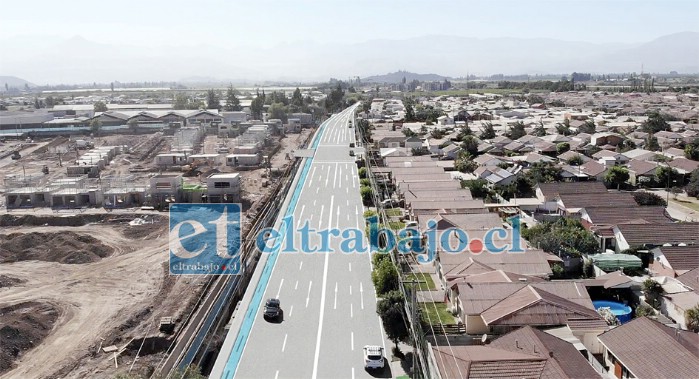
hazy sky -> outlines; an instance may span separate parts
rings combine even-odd
[[[436,34],[482,38],[493,37],[553,38],[565,40],[595,42],[645,42],[670,33],[698,30],[699,0],[462,0],[452,1],[430,0],[239,0],[123,0],[103,2],[91,0],[39,1],[5,0],[0,13],[0,40],[25,35],[70,37],[79,35],[93,41],[113,44],[190,46],[204,43],[214,45],[271,47],[281,43],[306,42],[328,43],[335,42],[350,43],[382,38],[397,39]]]

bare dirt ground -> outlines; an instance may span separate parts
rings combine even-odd
[[[173,316],[179,328],[200,296],[206,277],[168,276],[167,215],[133,210],[107,213],[99,209],[90,209],[63,216],[45,208],[0,215],[0,327],[10,326],[7,336],[12,335],[12,344],[0,351],[0,375],[4,378],[110,378],[127,371],[148,376],[164,356],[164,352],[172,342],[172,337],[158,333],[160,317]],[[103,175],[133,175],[135,180],[141,181],[155,172],[152,155],[170,148],[170,138],[156,135],[110,136],[94,139],[95,145],[128,145],[131,152],[120,155],[103,171]],[[18,173],[31,168],[33,174],[44,165],[50,166],[50,178],[65,176],[65,165],[76,153],[63,153],[61,167],[58,162],[56,148],[61,152],[71,143],[61,140],[44,141],[55,149],[43,149],[3,166],[3,173]],[[248,216],[253,214],[267,196],[272,180],[266,168],[241,172],[244,202],[250,209]],[[290,134],[278,140],[279,148],[270,158],[272,169],[284,170],[294,159],[286,157],[308,138],[313,130],[305,130],[300,134]],[[117,359],[99,349],[113,344],[123,351]],[[155,223],[129,227],[128,221],[141,216]],[[234,172],[235,168],[219,166],[204,169]],[[204,171],[188,180],[202,181],[205,176]],[[7,345],[2,334],[2,349]]]

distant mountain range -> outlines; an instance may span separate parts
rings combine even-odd
[[[7,88],[11,88],[24,89],[26,83],[31,89],[37,85],[31,83],[26,80],[13,76],[0,76],[0,92],[6,91],[6,85],[7,83]]]
[[[423,81],[442,81],[449,78],[440,75],[434,74],[421,74],[405,71],[399,71],[395,72],[382,75],[375,75],[364,78],[361,78],[362,82],[377,83],[400,83],[404,78],[407,84],[408,83],[414,80]]]
[[[421,73],[440,72],[434,80],[441,80],[445,77],[463,77],[469,74],[481,75],[500,74],[546,74],[580,72],[600,73],[633,72],[665,73],[672,71],[683,73],[699,73],[699,32],[683,32],[664,36],[645,43],[596,43],[564,41],[553,39],[493,38],[477,38],[446,36],[428,36],[399,40],[374,40],[352,44],[284,43],[274,48],[212,46],[204,44],[193,46],[157,46],[143,47],[98,43],[78,36],[69,39],[54,37],[0,37],[1,73],[26,78],[38,84],[110,82],[177,81],[183,78],[218,80],[224,83],[252,83],[268,81],[300,82],[325,81],[332,77],[339,78],[358,77],[380,81],[382,76],[371,77],[377,73],[392,72],[386,78],[394,76],[396,69]],[[421,80],[433,80],[428,76]]]

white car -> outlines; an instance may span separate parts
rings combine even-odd
[[[383,353],[383,348],[379,346],[368,345],[363,348],[364,359],[365,365],[365,369],[382,369],[385,364]]]

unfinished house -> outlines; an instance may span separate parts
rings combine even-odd
[[[90,188],[87,182],[87,175],[82,176],[58,179],[49,184],[50,194],[50,205],[54,208],[79,208],[91,206],[101,202],[101,195],[96,187]]]
[[[7,209],[20,208],[44,207],[50,205],[49,190],[45,184],[45,176],[42,174],[32,174],[30,175],[8,175],[4,177],[5,197],[5,202]]]
[[[149,192],[151,199],[151,204],[155,207],[167,209],[170,203],[182,202],[182,191],[183,179],[182,174],[176,173],[163,173],[155,176],[150,179],[149,188]]]
[[[219,174],[212,174],[207,179],[207,191],[206,195],[209,203],[230,203],[239,202],[241,198],[240,190],[241,186],[240,174],[236,173],[221,173]]]
[[[121,147],[117,146],[102,146],[89,150],[82,155],[71,165],[67,166],[67,176],[72,177],[77,177],[86,176],[89,178],[97,178],[102,170],[107,166],[112,159],[121,152]]]
[[[204,135],[204,128],[197,126],[195,127],[184,127],[177,130],[174,135],[172,145],[172,150],[175,151],[193,150],[201,141]]]
[[[103,200],[103,204],[104,208],[125,208],[139,206],[143,204],[147,194],[147,189],[144,183],[135,183],[132,176],[109,176],[101,178],[101,185]]]

